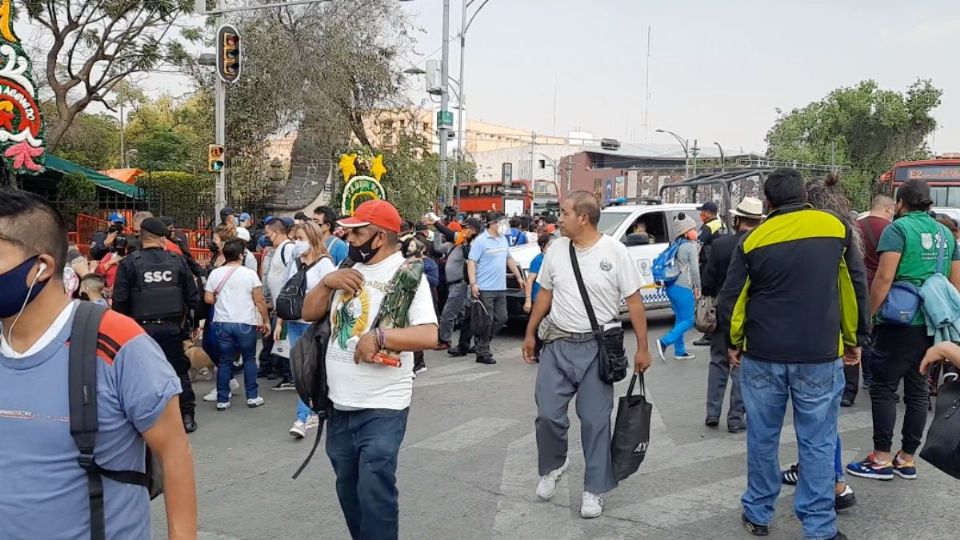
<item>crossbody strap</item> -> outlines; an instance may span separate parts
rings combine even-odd
[[[938,242],[939,246],[936,267],[936,273],[945,275],[944,269],[945,257],[945,248],[947,243],[946,228],[938,223],[940,240]]]
[[[569,244],[569,253],[573,270],[584,305],[594,333],[598,340],[602,340],[602,333],[595,316],[588,292],[583,281],[572,239]]]
[[[226,284],[230,278],[234,273],[240,266],[233,266],[226,274],[226,275],[221,281],[216,288],[214,292],[215,295],[218,295]]]

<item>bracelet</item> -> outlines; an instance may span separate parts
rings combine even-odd
[[[383,329],[377,328],[377,333],[378,349],[382,349],[381,350],[385,348],[385,334]]]

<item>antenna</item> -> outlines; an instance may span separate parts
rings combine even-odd
[[[652,26],[648,26],[647,53],[646,61],[645,92],[644,119],[643,125],[644,133],[644,142],[647,142],[648,136],[648,132],[649,106],[651,94],[650,93],[650,70],[651,48],[651,44]]]

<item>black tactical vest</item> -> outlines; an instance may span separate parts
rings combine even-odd
[[[133,255],[137,286],[132,292],[132,317],[137,320],[167,320],[182,317],[186,311],[183,299],[182,285],[180,281],[180,270],[182,265],[179,254],[157,250],[161,256],[160,262],[149,262],[154,257],[145,257],[143,252],[137,251]]]

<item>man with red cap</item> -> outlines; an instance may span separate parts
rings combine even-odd
[[[303,310],[304,319],[312,322],[331,316],[331,335],[325,359],[330,399],[333,403],[326,436],[326,451],[335,471],[338,498],[352,538],[398,538],[399,513],[396,474],[399,449],[404,436],[412,393],[414,352],[432,349],[437,342],[437,319],[426,277],[421,275],[416,287],[404,287],[415,273],[401,253],[398,239],[402,220],[395,207],[383,200],[371,200],[359,205],[353,216],[337,222],[346,229],[351,267],[327,274],[306,297]],[[399,360],[397,366],[383,360],[384,356]],[[388,307],[380,311],[386,297]]]

